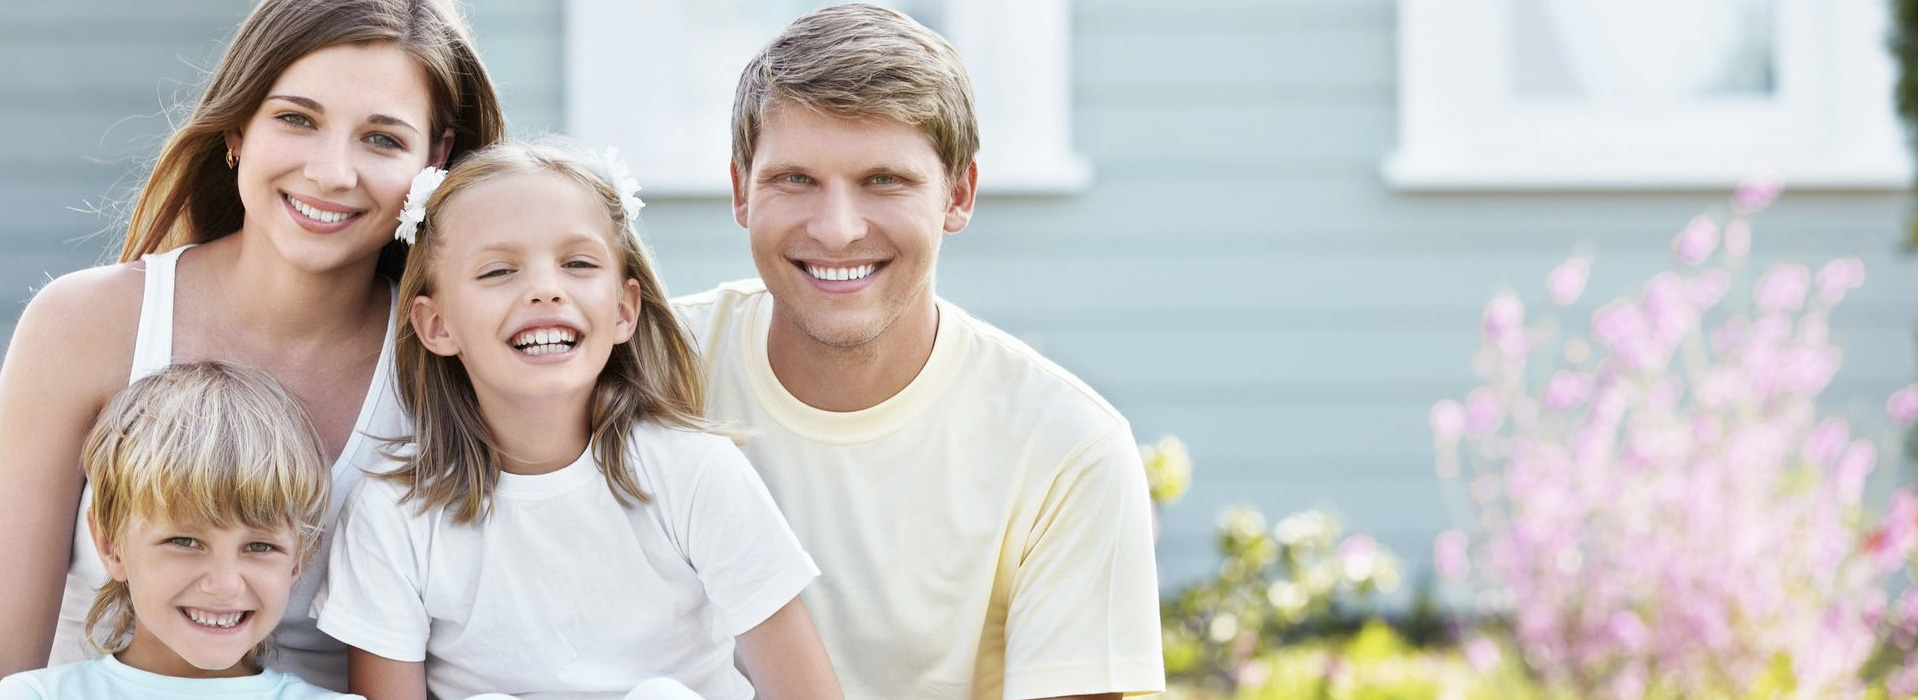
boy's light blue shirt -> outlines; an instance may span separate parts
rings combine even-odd
[[[342,694],[306,683],[296,675],[270,670],[252,676],[202,679],[166,676],[126,666],[109,654],[95,659],[14,674],[0,680],[0,700],[76,700],[88,698],[133,698],[147,700],[186,700],[210,698],[257,698],[263,700],[364,700],[363,696]]]

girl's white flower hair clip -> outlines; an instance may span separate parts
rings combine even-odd
[[[414,177],[398,218],[399,224],[394,234],[394,238],[410,246],[416,243],[418,229],[425,219],[425,203],[444,180],[447,174],[446,170],[431,166],[427,166]]]
[[[601,153],[598,165],[601,175],[615,190],[620,198],[629,230],[637,224],[639,210],[646,205],[636,194],[641,188],[637,180],[619,157],[617,147],[608,147]]]

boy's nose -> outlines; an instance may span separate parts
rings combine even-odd
[[[201,578],[200,585],[203,592],[222,600],[237,597],[244,591],[245,586],[237,560],[221,558],[211,563]]]

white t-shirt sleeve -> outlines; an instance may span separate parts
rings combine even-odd
[[[686,555],[716,610],[724,632],[734,637],[751,630],[796,597],[820,572],[770,497],[767,488],[739,449],[720,438],[716,447],[709,451],[679,512],[673,514],[682,533]]]
[[[24,672],[11,675],[0,680],[0,700],[41,700],[46,697],[39,685]]]
[[[1108,692],[1143,693],[1163,691],[1164,681],[1157,582],[1151,533],[1149,495],[1139,454],[1129,429],[1122,425],[1089,440],[1065,463],[1044,503],[1014,579],[1006,623],[1005,698],[1025,698]]]
[[[312,611],[322,631],[351,646],[390,659],[407,662],[423,661],[431,624],[422,597],[423,566],[418,543],[411,537],[414,503],[399,504],[397,489],[368,477],[350,494],[339,518],[330,556],[327,582],[316,597]]]

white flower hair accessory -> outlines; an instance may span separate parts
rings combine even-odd
[[[446,170],[431,166],[427,166],[414,177],[398,218],[399,224],[394,234],[394,238],[410,246],[415,244],[418,230],[425,217],[425,206],[428,199],[444,180],[447,174]]]
[[[617,147],[608,147],[601,153],[598,165],[599,174],[619,195],[629,230],[636,226],[639,210],[646,205],[636,194],[642,188],[618,155]]]

